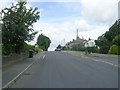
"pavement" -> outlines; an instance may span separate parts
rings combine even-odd
[[[6,88],[9,87],[10,84],[14,82],[14,80],[17,80],[24,72],[26,70],[30,68],[30,65],[31,67],[33,63],[37,60],[41,58],[42,53],[39,53],[33,56],[35,57],[32,58],[28,58],[25,60],[18,62],[15,64],[8,67],[2,69],[2,85],[1,83],[2,87]]]
[[[78,57],[79,56],[72,55],[68,53],[64,52],[56,51],[58,52],[52,51],[54,52],[44,52],[41,56],[41,58],[38,58],[32,66],[27,70],[25,72],[10,88],[118,88],[118,67],[116,66],[118,61],[116,59],[114,63],[112,61],[111,64],[103,62],[100,62],[100,60],[104,60],[102,61],[109,60],[106,62],[109,62],[110,57],[106,57],[102,58],[102,56],[99,56],[99,58],[90,57],[82,56],[82,55]],[[115,58],[117,57],[113,57],[113,61]]]

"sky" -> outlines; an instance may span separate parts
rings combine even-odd
[[[36,43],[36,42],[38,35],[42,33],[50,38],[52,42],[49,48],[49,51],[54,50],[58,45],[59,44],[63,45],[68,42],[71,41],[76,38],[76,29],[78,29],[79,33],[79,37],[82,38],[88,39],[90,38],[95,40],[96,39],[101,35],[107,31],[109,30],[109,29],[115,22],[118,18],[118,1],[120,1],[120,0],[31,0],[29,1],[28,2],[27,7],[34,7],[32,8],[38,7],[38,9],[40,12],[40,18],[37,23],[35,23],[33,28],[34,28],[35,31],[39,31],[34,40],[29,43],[33,45]],[[0,10],[5,7],[7,7],[12,4],[4,0],[4,2],[0,0]],[[10,0],[13,2],[16,0]]]

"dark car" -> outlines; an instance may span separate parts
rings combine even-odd
[[[60,50],[62,49],[59,48],[55,49],[55,51],[62,51]]]

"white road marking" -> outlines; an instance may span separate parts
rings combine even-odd
[[[44,60],[45,56],[45,54],[43,57]]]
[[[99,60],[92,58],[90,59],[96,62],[101,62],[111,65],[115,67],[120,67],[120,66],[117,65],[110,62],[104,61],[99,59]],[[90,57],[86,57],[82,56],[82,57],[87,59],[88,58]]]
[[[119,66],[110,62],[97,60],[96,59],[92,59],[92,60],[97,62],[101,62],[111,65],[115,67],[117,67]]]

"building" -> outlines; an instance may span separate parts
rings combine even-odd
[[[82,37],[81,39],[78,35],[78,28],[76,31],[76,39],[74,39],[66,44],[66,47],[71,49],[72,47],[72,46],[76,45],[77,46],[84,47],[86,42],[88,41]]]
[[[80,46],[80,47],[84,47],[86,42],[87,42],[87,40],[83,38],[81,38],[77,36],[77,38],[72,40],[73,41],[68,42],[66,45],[67,48],[72,48],[73,45]]]
[[[95,41],[93,39],[89,39],[85,44],[85,47],[94,47],[95,45]]]
[[[95,46],[95,41],[94,40],[89,38],[89,40],[84,39],[83,36],[81,39],[78,35],[78,28],[77,30],[77,34],[76,39],[74,39],[66,44],[66,47],[71,49],[74,45],[81,47],[91,47]]]

